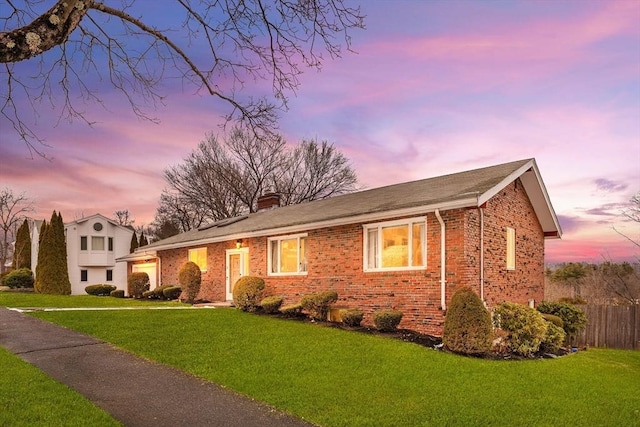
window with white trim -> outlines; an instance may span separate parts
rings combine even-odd
[[[207,250],[206,246],[201,248],[189,249],[188,252],[188,261],[194,262],[200,268],[201,272],[207,272]]]
[[[105,249],[105,242],[104,237],[100,236],[92,236],[91,239],[91,250],[94,251],[104,251]]]
[[[302,234],[298,235],[285,236],[268,239],[268,267],[269,275],[288,275],[307,274],[307,234]]]
[[[415,269],[421,269],[426,267],[426,217],[418,217],[409,219],[364,225],[364,234],[363,267],[365,271],[381,271]]]
[[[516,238],[515,229],[507,226],[506,231],[506,270],[515,270],[516,252]]]

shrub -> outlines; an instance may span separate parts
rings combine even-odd
[[[453,296],[446,314],[443,333],[443,343],[446,348],[453,352],[464,354],[475,355],[486,353],[491,349],[493,329],[490,315],[479,296],[469,287],[463,287],[456,291]]]
[[[302,312],[303,308],[301,304],[300,303],[296,303],[281,307],[280,312],[284,315],[288,317],[298,317],[302,316]]]
[[[566,303],[576,305],[585,305],[588,303],[584,298],[578,297],[563,297],[559,299],[559,302],[564,303]]]
[[[241,310],[247,312],[256,312],[260,306],[260,302],[262,299],[265,283],[262,278],[254,276],[243,276],[235,284],[233,290],[233,300],[236,307]]]
[[[568,337],[573,337],[579,332],[585,328],[587,323],[587,319],[584,311],[574,305],[568,303],[554,302],[543,302],[538,305],[538,311],[542,313],[551,314],[559,317],[564,321],[563,329]]]
[[[334,291],[324,291],[318,293],[306,295],[301,299],[300,304],[302,305],[303,309],[307,311],[312,319],[317,320],[326,321],[328,317],[328,312],[331,305],[337,301],[339,295]]]
[[[265,313],[270,314],[274,314],[278,312],[283,302],[283,298],[278,296],[272,296],[264,298],[261,302],[260,305]]]
[[[110,292],[110,296],[116,298],[124,298],[125,294],[125,292],[126,291],[117,289]]]
[[[544,341],[549,322],[545,321],[541,314],[536,310],[523,305],[505,302],[495,308],[494,315],[494,322],[495,326],[503,330],[506,334],[504,338],[507,349],[511,352],[528,357],[532,356],[539,350],[540,344]]]
[[[142,297],[142,298],[147,299],[157,299],[155,295],[155,290],[150,290],[143,292]]]
[[[540,346],[540,350],[546,353],[555,353],[559,350],[563,343],[565,339],[565,333],[562,327],[558,326],[550,321],[547,326],[547,330],[543,341]]]
[[[384,332],[390,332],[395,330],[399,324],[403,316],[403,313],[397,310],[385,309],[374,313],[373,318],[374,324],[377,329]]]
[[[34,279],[33,274],[31,270],[27,268],[19,268],[21,269],[14,270],[5,275],[2,279],[2,284],[11,288],[29,288],[33,287],[34,283]]]
[[[150,285],[149,280],[147,273],[143,272],[136,272],[130,274],[127,281],[128,291],[129,295],[134,298],[138,299],[143,297],[143,293],[149,290]]]
[[[356,327],[360,326],[364,316],[364,312],[360,310],[354,309],[345,309],[340,311],[340,315],[343,323],[347,326]]]
[[[116,286],[105,284],[96,284],[85,287],[85,292],[90,295],[99,296],[109,296],[111,292],[117,289]]]
[[[164,298],[168,300],[174,300],[179,298],[182,292],[182,288],[177,286],[167,285],[162,291]]]
[[[543,313],[542,315],[544,319],[561,328],[563,328],[564,324],[564,322],[560,317],[550,314]]]
[[[193,304],[199,292],[201,283],[201,273],[200,269],[196,263],[189,261],[182,266],[179,272],[179,283],[185,294],[186,303]]]

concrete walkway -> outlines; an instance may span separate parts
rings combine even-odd
[[[310,424],[210,382],[169,367],[140,358],[99,340],[0,306],[0,344],[24,360],[40,369],[51,377],[75,390],[105,410],[126,426],[243,426],[258,426],[309,427]]]

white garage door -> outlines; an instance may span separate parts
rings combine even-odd
[[[132,272],[142,272],[147,273],[150,281],[150,290],[153,290],[157,285],[157,275],[156,262],[151,263],[135,264],[132,267]]]

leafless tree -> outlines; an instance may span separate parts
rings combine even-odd
[[[24,193],[16,194],[9,188],[4,188],[0,193],[0,228],[2,231],[2,240],[0,250],[0,272],[4,272],[6,262],[10,257],[11,253],[10,246],[11,242],[20,223],[26,218],[26,214],[34,210],[31,200]]]
[[[189,227],[197,226],[191,220],[210,222],[257,211],[257,197],[268,192],[275,192],[281,195],[281,204],[286,205],[321,199],[357,190],[357,177],[345,156],[327,142],[305,141],[294,147],[289,147],[282,137],[272,134],[260,137],[251,132],[235,128],[225,140],[211,134],[180,164],[167,168],[164,175],[169,187],[163,192],[158,211],[164,214],[171,211],[170,217],[189,219]],[[180,220],[182,228],[187,222]]]
[[[44,142],[33,130],[26,112],[35,111],[34,120],[41,102],[60,110],[60,120],[78,119],[92,124],[85,112],[84,102],[91,101],[102,104],[104,94],[98,88],[101,82],[105,82],[104,90],[117,89],[129,103],[134,113],[142,118],[153,119],[147,111],[163,101],[164,84],[178,78],[195,93],[211,95],[229,106],[225,118],[243,121],[249,128],[267,132],[275,130],[278,109],[286,108],[287,96],[298,88],[300,74],[305,67],[321,68],[325,54],[332,58],[341,56],[343,48],[351,49],[351,30],[364,27],[364,18],[359,8],[346,5],[350,0],[187,0],[152,2],[144,0],[121,0],[119,6],[96,0],[8,0],[0,9],[0,56],[2,83],[1,112],[31,150],[41,154],[37,142]],[[259,80],[271,80],[271,96],[249,96],[242,91],[247,83]],[[170,25],[166,23],[166,16],[175,17]]]
[[[191,203],[189,198],[182,196],[175,191],[164,189],[160,197],[160,200],[153,223],[154,230],[161,228],[167,223],[173,224],[178,232],[183,232],[200,226],[205,221],[206,215],[202,206]],[[160,238],[159,233],[153,233],[156,237]]]
[[[114,212],[114,215],[116,220],[118,224],[124,226],[128,226],[133,225],[136,221],[132,218],[131,214],[128,209],[124,209],[126,210],[118,210]]]

